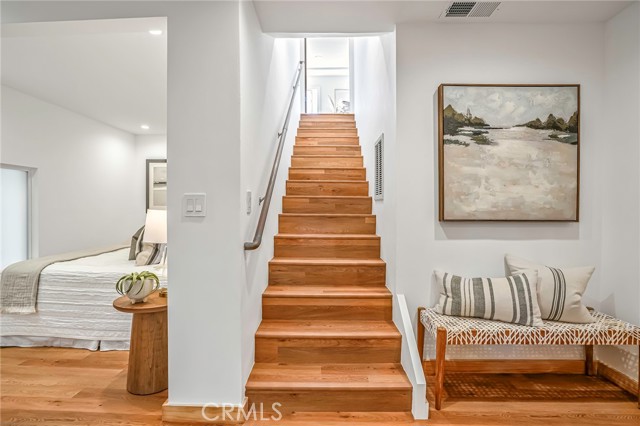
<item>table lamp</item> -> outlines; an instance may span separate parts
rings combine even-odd
[[[163,275],[166,268],[166,261],[167,249],[166,245],[167,241],[167,210],[153,210],[149,209],[147,212],[143,241],[149,243],[160,244],[164,245],[160,264],[157,268],[162,269],[162,273]]]

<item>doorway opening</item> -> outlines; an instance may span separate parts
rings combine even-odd
[[[352,100],[351,79],[351,58],[352,44],[350,39],[345,37],[331,37],[327,38],[305,38],[305,89],[305,112],[310,114],[337,113],[351,113],[353,104]]]

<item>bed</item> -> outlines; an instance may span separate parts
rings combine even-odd
[[[128,350],[131,321],[130,315],[116,311],[112,306],[113,300],[119,296],[115,290],[115,284],[118,278],[130,272],[148,270],[154,271],[154,266],[135,266],[133,260],[128,260],[129,247],[114,251],[69,261],[55,263],[45,268],[41,273],[37,296],[37,312],[33,314],[0,314],[0,346],[48,346],[81,348],[93,350]],[[161,276],[158,270],[161,286],[166,287],[166,276]]]

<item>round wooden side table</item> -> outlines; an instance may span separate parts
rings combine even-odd
[[[122,312],[133,313],[128,364],[127,387],[128,392],[138,395],[148,395],[167,389],[168,385],[168,343],[167,320],[167,298],[158,296],[160,292],[156,291],[148,297],[147,302],[132,304],[129,298],[125,296],[120,297],[113,302],[114,308]]]

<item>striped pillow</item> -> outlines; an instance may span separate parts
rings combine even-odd
[[[582,296],[595,269],[594,267],[559,268],[549,267],[510,255],[505,255],[505,269],[507,274],[514,274],[533,269],[538,271],[537,297],[543,319],[547,320],[574,323],[590,323],[595,321],[582,302]]]
[[[437,285],[440,291],[439,304],[435,307],[439,313],[446,315],[481,318],[531,326],[543,326],[536,296],[536,285],[538,278],[536,270],[531,270],[512,276],[500,278],[466,278],[439,271],[434,272]]]

